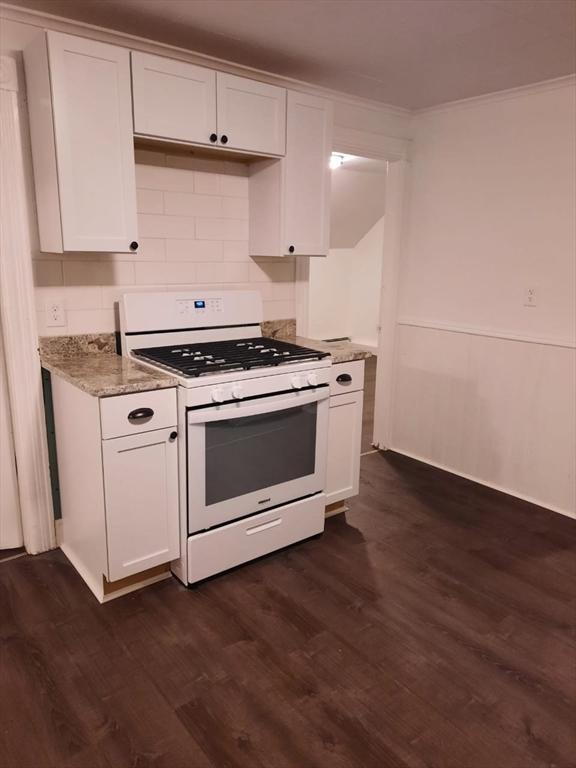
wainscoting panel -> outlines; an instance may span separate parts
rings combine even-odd
[[[576,349],[565,346],[502,338],[437,328],[398,324],[391,448],[576,518]]]

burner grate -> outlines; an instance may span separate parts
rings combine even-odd
[[[133,350],[133,354],[142,359],[152,362],[186,377],[196,377],[207,374],[281,365],[325,358],[329,353],[303,347],[280,340],[259,337],[255,338],[147,348]]]

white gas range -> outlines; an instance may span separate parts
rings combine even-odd
[[[261,336],[262,306],[260,294],[251,291],[127,293],[120,302],[122,352],[144,364],[172,373],[178,382],[181,558],[172,564],[172,570],[183,583],[190,584],[323,531],[329,386],[331,360],[325,353]]]

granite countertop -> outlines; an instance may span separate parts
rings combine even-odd
[[[173,387],[178,385],[176,379],[166,373],[152,369],[116,354],[113,334],[71,337],[51,337],[40,340],[40,357],[42,366],[53,374],[61,377],[81,390],[93,396],[104,397]]]
[[[53,374],[61,377],[81,390],[96,397],[104,397],[173,387],[178,385],[177,380],[169,374],[148,367],[116,353],[116,338],[112,333],[39,338],[39,349],[42,366]],[[296,336],[295,321],[291,319],[263,323],[262,328],[263,335],[270,338],[278,338],[306,347],[329,353],[334,364],[366,359],[372,356],[371,352],[353,343],[344,341],[328,342]]]
[[[333,364],[362,360],[372,357],[373,353],[365,348],[351,342],[345,341],[327,342],[296,335],[296,322],[293,318],[284,320],[267,321],[262,324],[262,332],[265,337],[275,338],[331,354]]]
[[[367,359],[373,356],[373,353],[362,347],[351,342],[345,341],[330,342],[317,340],[298,336],[296,336],[289,340],[299,345],[324,352],[328,352],[331,356],[333,364],[348,362]]]

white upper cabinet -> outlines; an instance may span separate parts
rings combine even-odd
[[[210,143],[212,135],[214,143],[217,139],[216,108],[216,71],[184,62],[132,51],[132,76],[134,124],[134,132],[138,134],[194,143]]]
[[[270,155],[284,155],[286,143],[286,90],[275,86],[219,72],[184,62],[132,51],[132,74],[134,129],[136,134],[176,141],[210,145],[228,149]]]
[[[284,242],[284,252],[299,255],[327,256],[329,248],[330,178],[330,157],[332,149],[332,105],[325,100],[291,91],[288,96],[287,151],[285,163]]]
[[[250,165],[249,192],[250,200],[249,213],[250,219],[249,246],[251,256],[284,256],[288,255],[327,256],[329,247],[330,195],[330,156],[332,149],[332,104],[324,99],[289,91],[287,107],[287,135],[286,156],[278,161],[257,161]]]
[[[53,252],[76,251],[127,252],[137,248],[137,227],[129,51],[118,47],[55,32],[42,32],[24,53],[41,250]]]
[[[217,110],[218,142],[231,148],[251,152],[274,155],[284,155],[286,147],[286,89],[245,78],[223,73],[217,73]]]

